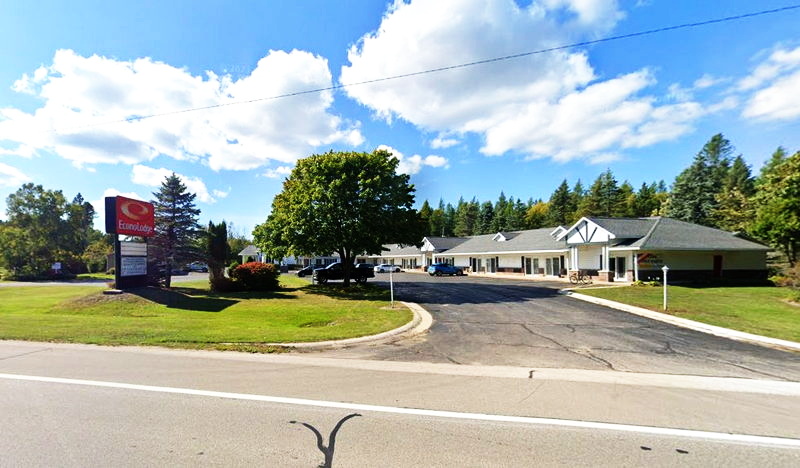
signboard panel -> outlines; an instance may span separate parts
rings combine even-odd
[[[152,204],[147,202],[132,199],[120,196],[114,197],[106,197],[105,202],[106,228],[106,232],[132,236],[149,237],[154,235],[154,208]]]
[[[136,256],[132,257],[122,256],[121,261],[120,276],[124,277],[133,276],[142,276],[147,274],[147,261],[146,257]]]
[[[660,254],[646,253],[638,254],[637,260],[639,269],[647,270],[654,269],[652,270],[659,269],[664,266],[664,262],[663,258]]]
[[[122,256],[147,256],[147,244],[140,242],[120,242],[120,248]]]

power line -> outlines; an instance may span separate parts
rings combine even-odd
[[[800,9],[800,4],[795,4],[773,9],[763,10],[725,17],[664,27],[563,45],[475,61],[454,65],[367,80],[351,83],[341,83],[326,87],[305,90],[277,95],[205,106],[132,117],[74,127],[68,130],[74,130],[118,123],[141,121],[147,119],[225,107],[279,99],[336,90],[356,86],[393,80],[434,73],[492,63],[580,47],[683,29],[695,28],[710,25]]]

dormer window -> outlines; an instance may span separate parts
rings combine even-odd
[[[508,240],[508,239],[503,233],[499,232],[493,236],[492,240],[495,241],[500,242],[504,242]]]

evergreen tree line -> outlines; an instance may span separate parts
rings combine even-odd
[[[597,177],[589,190],[585,189],[579,179],[571,188],[565,178],[547,201],[508,197],[502,192],[496,202],[487,201],[481,202],[474,198],[468,202],[461,198],[455,206],[440,200],[437,208],[433,209],[426,199],[419,211],[421,217],[428,227],[428,236],[467,236],[572,224],[583,216],[620,217],[639,217],[655,215],[668,196],[664,181],[645,183],[636,191],[627,180],[620,184],[609,169]]]
[[[426,224],[428,236],[467,236],[572,224],[582,217],[633,217],[664,216],[734,232],[760,240],[783,252],[793,267],[800,250],[800,151],[790,156],[783,147],[778,147],[756,177],[741,155],[734,156],[734,147],[721,133],[712,137],[697,154],[690,165],[677,176],[669,189],[664,181],[644,183],[636,190],[627,180],[619,183],[610,169],[601,173],[587,190],[579,179],[571,188],[565,178],[547,200],[519,199],[508,197],[502,192],[496,202],[460,199],[455,206],[440,199],[435,209],[426,199],[418,212]]]

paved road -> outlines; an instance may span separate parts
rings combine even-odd
[[[584,381],[492,376],[497,369],[471,368],[475,375],[460,375],[466,365],[416,365],[414,370],[397,368],[402,363],[322,359],[314,355],[272,355],[100,347],[41,343],[0,342],[0,466],[266,466],[315,467],[324,460],[309,425],[320,431],[325,447],[336,424],[352,413],[361,414],[344,422],[336,438],[333,466],[799,466],[798,440],[792,444],[725,440],[729,433],[797,439],[800,435],[800,384],[787,384],[788,394],[754,390],[741,391],[720,379],[705,379],[712,389],[700,390],[642,380],[641,384],[610,384],[592,380],[590,372]],[[684,433],[672,429],[713,431],[722,439]],[[637,425],[621,432],[617,426],[589,427],[588,422]],[[550,422],[512,420],[516,417],[558,419]],[[427,413],[423,410],[445,410],[454,414]],[[653,428],[665,428],[664,434],[653,434]],[[39,376],[38,382],[22,376]]]
[[[557,294],[557,289],[565,287],[565,283],[464,277],[433,278],[422,274],[402,273],[394,275],[396,298],[419,303],[433,314],[434,324],[427,335],[403,342],[326,352],[325,355],[371,359],[558,368],[601,369],[621,371],[717,376],[725,376],[800,381],[800,353],[785,352],[717,337],[663,323]],[[388,275],[382,273],[374,281],[387,287]]]
[[[108,282],[114,280],[85,280],[63,281],[37,281],[33,282],[11,281],[0,281],[0,287],[25,287],[48,286],[95,286],[102,287],[106,286]],[[191,272],[186,275],[182,275],[172,276],[171,281],[174,283],[188,282],[197,280],[208,279],[208,273]]]

